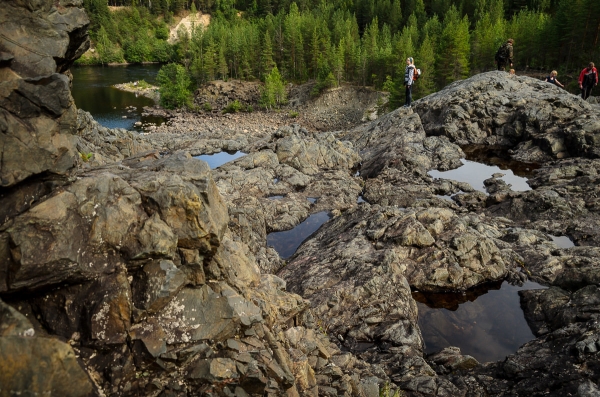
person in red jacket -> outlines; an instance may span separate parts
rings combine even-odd
[[[582,97],[585,101],[590,95],[593,87],[598,84],[598,72],[593,62],[590,62],[588,66],[581,71],[579,78],[579,86],[582,93]]]

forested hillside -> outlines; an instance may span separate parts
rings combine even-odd
[[[194,82],[199,83],[218,78],[263,79],[276,64],[284,80],[298,82],[316,78],[325,85],[338,84],[342,81],[394,90],[404,71],[404,58],[413,56],[423,75],[416,88],[416,95],[422,96],[438,89],[455,80],[494,68],[494,54],[499,45],[509,37],[515,39],[515,68],[519,71],[535,69],[546,71],[557,69],[560,75],[579,71],[590,61],[600,62],[600,0],[297,0],[143,0],[83,0],[92,21],[91,34],[98,58],[88,61],[101,63],[154,61],[179,63],[185,67]],[[212,15],[209,27],[196,29],[191,35],[181,34],[177,43],[171,46],[167,41],[169,28],[177,16],[198,11]],[[111,11],[108,6],[127,6]]]

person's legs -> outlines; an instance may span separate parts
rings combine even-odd
[[[406,85],[405,96],[405,105],[406,107],[410,107],[411,106],[412,98],[412,85]]]
[[[582,98],[585,100],[591,95],[592,87],[593,86],[587,87],[588,86],[583,86],[582,91]]]
[[[502,63],[503,62],[498,62],[498,69],[496,70],[501,71],[506,71],[506,64]]]

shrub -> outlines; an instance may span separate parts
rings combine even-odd
[[[156,39],[163,40],[167,40],[169,37],[169,29],[167,25],[165,24],[161,24],[161,26],[160,26],[156,29],[155,34]]]
[[[287,102],[286,93],[284,83],[278,70],[275,66],[270,73],[265,77],[265,85],[261,95],[261,105],[269,109],[276,106],[277,107]]]
[[[291,118],[295,118],[299,116],[299,113],[296,111],[290,111],[289,116]]]
[[[210,103],[206,102],[203,106],[203,110],[207,111],[208,112],[212,111],[212,107]]]
[[[87,162],[93,157],[93,153],[91,152],[88,153],[84,152],[80,152],[79,154],[82,161]]]
[[[321,94],[325,90],[337,86],[337,82],[332,72],[330,72],[322,78],[319,78],[311,91],[311,96],[317,96]]]
[[[159,84],[160,100],[161,105],[169,110],[177,107],[189,106],[191,102],[191,94],[190,87],[191,81],[189,76],[184,67],[178,64],[171,63],[166,65],[161,68],[157,76],[157,83]]]
[[[155,40],[153,44],[152,53],[152,57],[154,61],[163,62],[168,62],[172,58],[173,52],[173,48],[167,41],[159,40]]]
[[[222,112],[223,114],[228,113],[235,113],[239,112],[242,108],[242,105],[237,99],[235,100],[227,105],[228,106],[224,108]]]

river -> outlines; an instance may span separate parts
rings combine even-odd
[[[78,108],[88,111],[102,125],[109,128],[116,128],[135,129],[134,125],[137,121],[159,123],[163,121],[155,118],[143,117],[141,113],[144,106],[154,106],[154,100],[116,89],[112,85],[142,80],[154,85],[156,76],[162,65],[156,64],[147,64],[145,65],[103,66],[77,66],[70,69],[73,75],[72,95]]]

